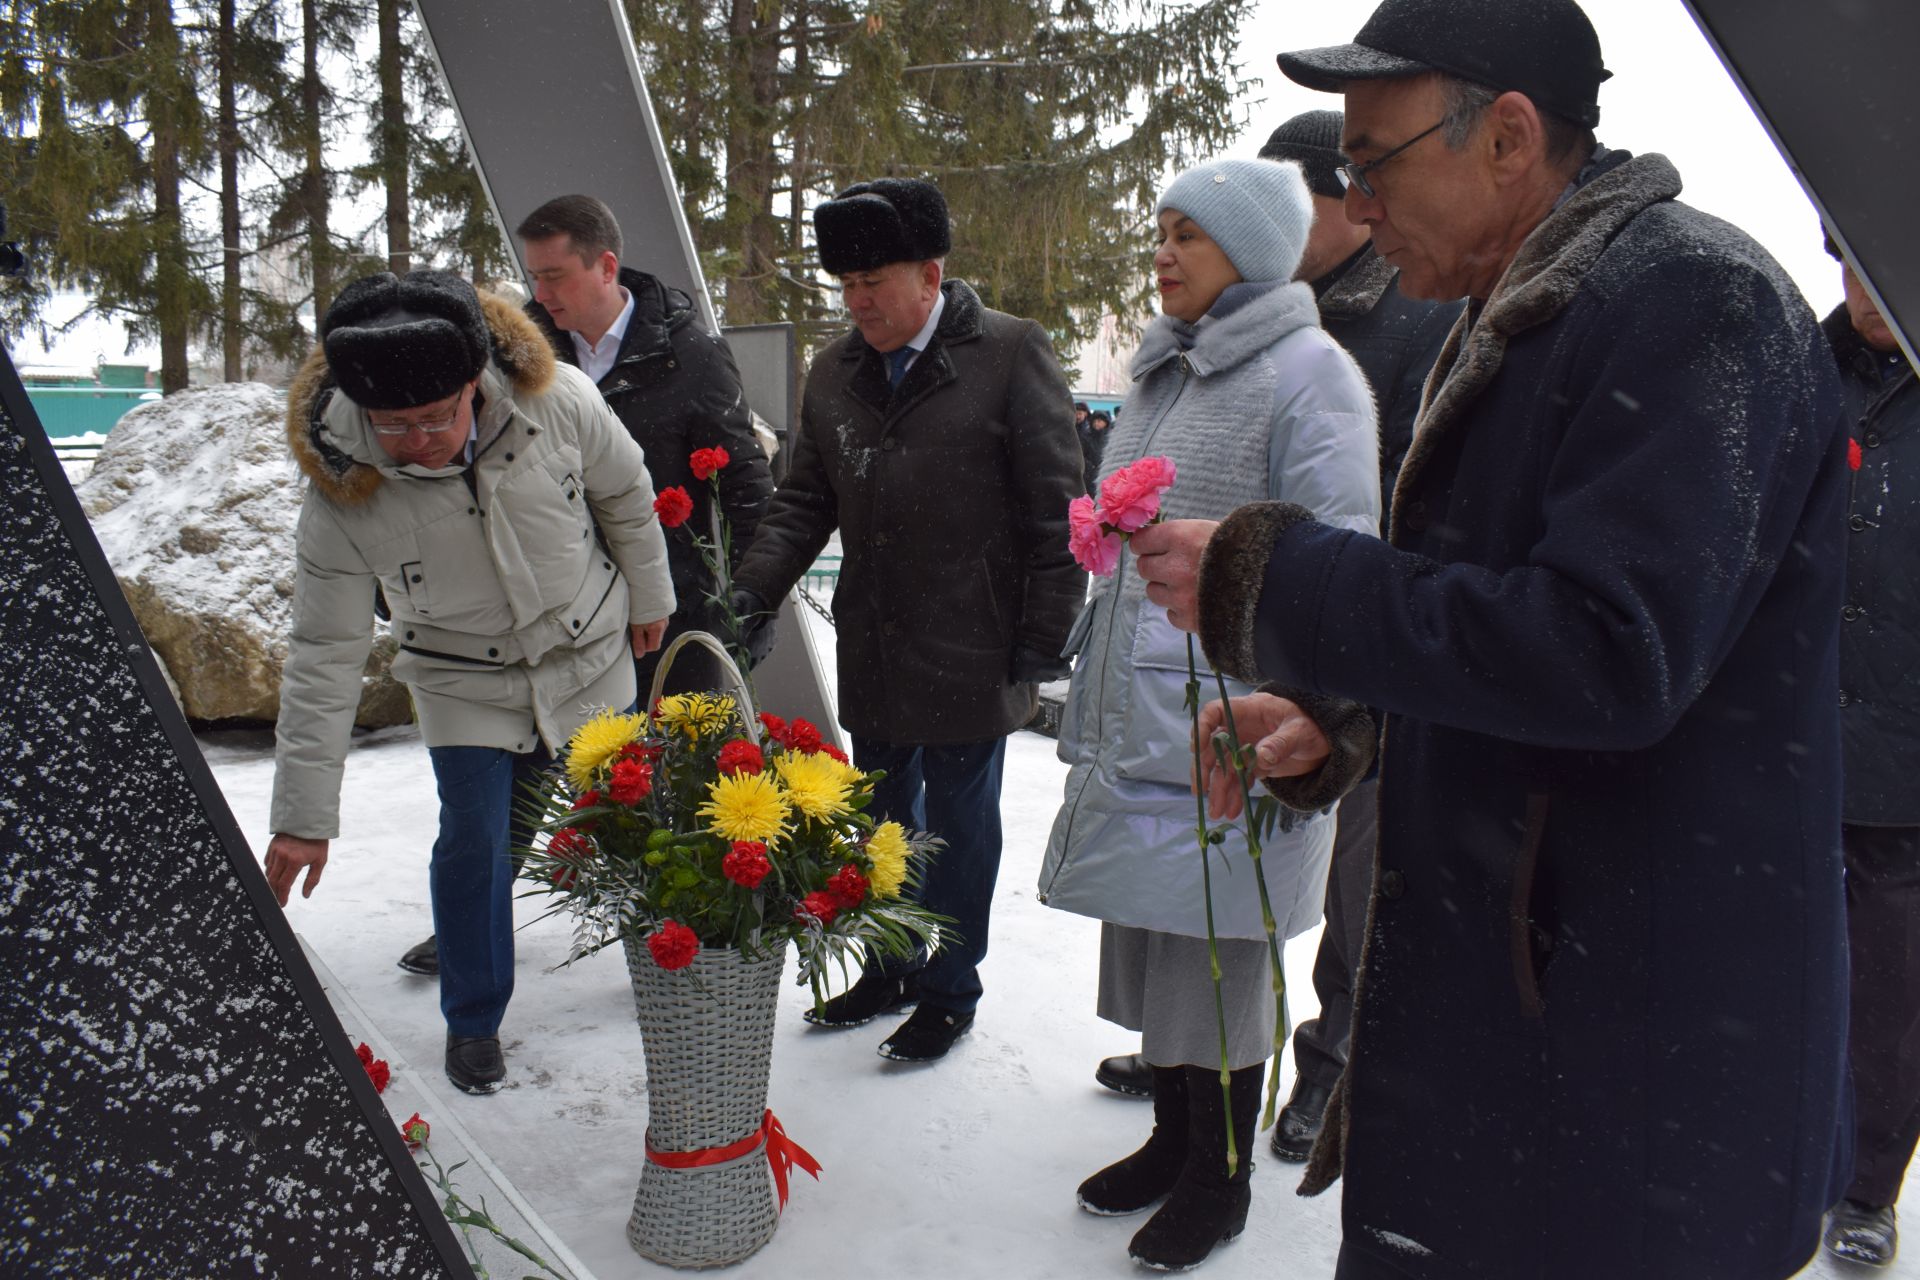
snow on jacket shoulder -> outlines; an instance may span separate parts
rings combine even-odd
[[[1244,503],[1277,498],[1302,504],[1338,526],[1372,534],[1380,512],[1372,393],[1351,357],[1319,328],[1313,298],[1306,285],[1233,285],[1198,327],[1162,316],[1150,328],[1133,363],[1136,388],[1105,450],[1106,475],[1145,456],[1169,456],[1179,475],[1162,508],[1169,518],[1220,519]],[[1195,936],[1206,932],[1189,781],[1190,764],[1186,637],[1149,601],[1128,557],[1113,577],[1098,582],[1068,646],[1079,653],[1060,732],[1060,756],[1072,766],[1040,879],[1040,897],[1051,906],[1127,925]],[[1295,936],[1318,919],[1333,831],[1332,818],[1315,813],[1268,841],[1263,855],[1276,923],[1283,936]],[[1250,861],[1236,833],[1215,863],[1215,925],[1220,937],[1264,937]],[[1217,697],[1202,660],[1203,698]],[[1229,681],[1233,697],[1251,692],[1250,686]]]
[[[375,582],[388,600],[399,652],[392,671],[409,686],[427,745],[476,745],[526,752],[542,740],[554,749],[600,707],[629,705],[635,694],[627,628],[670,615],[675,603],[650,481],[639,450],[583,373],[557,364],[537,329],[506,301],[482,295],[495,350],[481,376],[472,463],[433,470],[396,464],[373,437],[363,410],[335,390],[321,350],[310,356],[289,393],[288,431],[294,457],[311,481],[296,532],[294,618],[282,683],[272,829],[313,838],[337,835],[339,782],[371,636]]]

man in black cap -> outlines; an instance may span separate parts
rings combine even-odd
[[[303,897],[317,886],[339,827],[339,785],[372,634],[376,586],[385,596],[400,649],[392,672],[409,686],[442,805],[430,874],[449,1080],[466,1093],[491,1094],[505,1076],[497,1031],[513,989],[511,821],[518,790],[597,709],[635,703],[634,658],[658,648],[675,600],[643,455],[583,373],[557,362],[541,333],[518,309],[445,271],[366,276],[343,288],[321,323],[321,341],[288,392],[288,435],[297,462],[310,480],[296,534],[292,629],[282,681],[267,877],[282,907],[304,870]]]
[[[809,370],[791,465],[735,578],[737,614],[759,617],[794,585],[838,528],[844,555],[833,604],[837,635],[839,715],[861,769],[885,769],[874,810],[947,841],[918,889],[921,902],[954,922],[931,959],[868,965],[856,984],[807,1018],[818,1025],[849,1028],[918,1003],[917,1011],[879,1047],[883,1056],[912,1062],[940,1058],[973,1023],[1001,848],[999,800],[1006,735],[1028,722],[1037,708],[1036,683],[1068,674],[1060,653],[1085,594],[1085,577],[1067,549],[1067,505],[1083,492],[1082,464],[1064,376],[1041,326],[986,308],[968,284],[943,278],[951,241],[946,200],[926,181],[888,178],[854,185],[814,212],[823,269],[838,278],[855,329],[816,356]]]
[[[1604,151],[1592,141],[1603,69],[1597,35],[1573,0],[1385,0],[1352,45],[1281,55],[1282,71],[1308,86],[1345,93],[1346,207],[1414,296],[1471,300],[1437,365],[1382,542],[1336,529],[1281,503],[1245,507],[1218,526],[1173,521],[1133,535],[1147,589],[1223,671],[1364,702],[1382,714],[1377,864],[1347,1068],[1302,1190],[1321,1190],[1344,1172],[1343,1280],[1447,1280],[1468,1275],[1610,1280],[1634,1275],[1782,1279],[1807,1263],[1850,1159],[1840,1147],[1846,1007],[1837,665],[1846,464],[1833,359],[1803,298],[1764,250],[1735,228],[1676,202],[1681,180],[1664,157]],[[1292,704],[1256,693],[1235,710],[1262,773],[1312,771],[1283,726]]]

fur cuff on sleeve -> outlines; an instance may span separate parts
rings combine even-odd
[[[1288,808],[1301,812],[1316,812],[1332,806],[1364,779],[1372,766],[1378,746],[1378,728],[1369,709],[1356,701],[1268,684],[1261,691],[1292,700],[1317,724],[1332,749],[1328,760],[1314,774],[1265,780],[1270,792]]]
[[[1276,541],[1290,526],[1313,517],[1310,511],[1296,503],[1258,502],[1237,509],[1222,523],[1205,548],[1198,580],[1200,638],[1207,657],[1216,669],[1248,683],[1260,683],[1255,642],[1256,619],[1268,561]]]

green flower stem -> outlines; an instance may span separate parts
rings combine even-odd
[[[1223,1097],[1223,1113],[1226,1119],[1226,1165],[1229,1178],[1237,1172],[1239,1157],[1232,1116],[1231,1076],[1223,993],[1223,976],[1219,959],[1212,893],[1210,848],[1213,837],[1206,814],[1206,792],[1196,787],[1196,834],[1202,866],[1208,949],[1216,1012],[1220,1058],[1219,1079]],[[1187,636],[1188,681],[1186,687],[1186,700],[1192,726],[1191,740],[1196,766],[1202,758],[1199,734],[1199,701],[1200,689],[1193,636]]]
[[[1261,824],[1256,818],[1248,760],[1254,749],[1241,743],[1224,678],[1216,668],[1213,672],[1220,696],[1226,723],[1226,743],[1217,734],[1213,745],[1218,759],[1232,770],[1241,790],[1248,848],[1254,870],[1261,908],[1263,928],[1268,946],[1276,1017],[1262,1128],[1275,1124],[1281,1053],[1290,1031],[1286,1006],[1286,987],[1281,951],[1262,862]],[[1189,637],[1190,654],[1193,640]]]
[[[418,1149],[432,1168],[432,1181],[445,1196],[442,1210],[449,1223],[459,1228],[469,1256],[469,1262],[479,1280],[488,1280],[490,1276],[471,1237],[470,1227],[483,1230],[557,1280],[567,1280],[566,1275],[521,1241],[506,1234],[491,1217],[482,1200],[477,1209],[462,1198],[454,1187],[451,1176],[464,1162],[457,1163],[451,1168],[443,1167],[428,1147],[423,1145]]]

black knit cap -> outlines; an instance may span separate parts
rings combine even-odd
[[[814,224],[823,268],[832,276],[870,270],[895,262],[912,262],[944,257],[951,249],[948,207],[941,192],[930,183],[915,179],[884,178],[855,184],[814,210]]]
[[[1338,199],[1344,198],[1344,189],[1338,175],[1338,168],[1347,161],[1340,149],[1344,115],[1339,111],[1315,110],[1296,115],[1275,129],[1258,153],[1260,158],[1281,161],[1293,161],[1300,165],[1310,190],[1317,195]]]
[[[1290,79],[1315,90],[1340,93],[1352,81],[1406,77],[1438,71],[1504,92],[1519,90],[1543,110],[1592,129],[1599,122],[1598,88],[1612,73],[1604,68],[1597,33],[1575,0],[1383,0],[1351,44],[1280,54],[1276,61]]]
[[[388,410],[410,408],[447,398],[480,373],[491,351],[491,338],[476,291],[468,281],[453,272],[417,270],[399,278],[388,271],[360,278],[345,287],[330,306],[320,328],[330,372],[343,393],[362,408]]]

